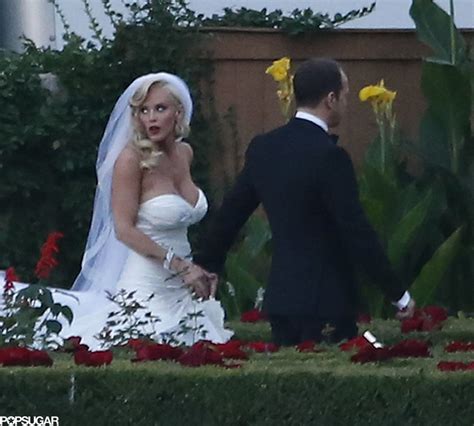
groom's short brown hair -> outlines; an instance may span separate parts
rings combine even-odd
[[[297,106],[302,106],[315,107],[328,93],[333,92],[338,96],[342,88],[342,81],[341,66],[334,60],[326,58],[311,58],[302,63],[297,69],[293,81],[295,98]]]

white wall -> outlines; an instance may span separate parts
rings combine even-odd
[[[343,14],[354,9],[358,9],[371,4],[373,0],[189,0],[189,7],[197,12],[207,15],[214,13],[222,13],[224,7],[245,7],[259,10],[265,7],[269,10],[281,9],[285,12],[289,12],[296,8],[303,9],[309,7],[316,11],[332,14],[339,12]],[[412,0],[377,0],[376,10],[366,17],[349,22],[342,27],[346,28],[413,28],[414,24],[409,15],[409,9]],[[92,33],[88,27],[89,20],[84,11],[84,6],[82,0],[57,0],[72,30],[86,37],[90,37]],[[460,28],[474,28],[474,0],[454,0],[456,25]],[[101,0],[89,0],[92,7],[94,15],[102,26],[106,35],[111,37],[113,30],[108,18],[104,13]],[[62,44],[61,40],[63,31],[61,22],[57,18],[56,23],[56,31],[59,48]],[[123,5],[125,0],[110,0],[116,10],[122,12],[126,10]],[[449,0],[435,0],[437,4],[449,11]]]

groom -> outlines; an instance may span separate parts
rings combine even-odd
[[[294,345],[306,340],[338,341],[356,336],[357,287],[354,268],[361,267],[399,309],[399,318],[413,316],[415,304],[404,285],[398,281],[372,227],[369,223],[359,202],[356,178],[351,160],[346,151],[336,145],[328,129],[339,124],[345,112],[349,90],[347,77],[339,64],[333,60],[313,58],[306,61],[297,70],[293,79],[297,113],[286,125],[254,138],[247,149],[245,164],[232,189],[226,196],[210,227],[204,250],[196,255],[194,261],[208,271],[218,272],[222,270],[227,253],[241,227],[261,202],[268,217],[273,237],[273,253],[272,266],[265,294],[264,309],[269,316],[274,344]]]

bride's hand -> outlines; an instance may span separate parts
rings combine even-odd
[[[183,281],[184,284],[192,289],[197,296],[203,298],[208,299],[211,294],[212,288],[208,278],[208,273],[201,268],[197,265],[192,263],[185,260],[177,259],[175,263],[172,262],[171,266],[179,275]]]

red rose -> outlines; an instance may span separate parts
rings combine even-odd
[[[369,346],[362,347],[357,353],[351,356],[351,361],[357,363],[362,363],[382,361],[390,358],[390,353],[389,349],[385,347],[381,348],[376,348],[369,344]]]
[[[0,349],[0,363],[4,366],[30,366],[30,358],[29,354],[30,352],[27,348],[21,347],[9,347]]]
[[[109,350],[99,351],[77,350],[74,354],[74,359],[76,364],[78,365],[93,366],[97,366],[108,365],[112,362],[113,358],[113,353]]]
[[[474,351],[474,342],[461,342],[455,341],[457,342],[452,342],[445,347],[445,351],[448,352],[463,352]]]
[[[261,353],[266,352],[275,352],[279,350],[278,346],[273,343],[259,342],[247,342],[246,347],[254,351],[255,352]]]
[[[131,361],[136,362],[144,361],[165,360],[177,360],[181,356],[183,352],[180,348],[172,346],[168,344],[143,344],[135,349],[136,353],[135,358]]]
[[[204,345],[200,345],[194,344],[190,349],[185,352],[178,358],[178,362],[186,366],[194,367],[198,367],[204,365],[218,365],[223,366],[224,362],[223,358],[220,353],[212,349],[208,346]]]
[[[432,320],[436,322],[440,322],[444,321],[448,318],[447,311],[446,309],[438,306],[427,306],[423,308],[422,307],[422,312],[427,316],[429,316]]]
[[[390,353],[392,357],[429,357],[430,355],[429,346],[427,342],[412,339],[402,341],[397,344],[390,347]]]
[[[222,344],[213,344],[213,348],[221,354],[223,358],[232,359],[240,359],[244,360],[248,359],[248,355],[241,349],[243,342],[239,340],[231,340],[227,342]]]
[[[340,344],[339,347],[342,351],[350,351],[354,349],[361,349],[367,347],[372,347],[372,345],[362,336],[358,336],[352,339],[351,339],[346,342]]]
[[[267,318],[265,314],[260,310],[256,309],[252,309],[241,314],[241,322],[248,322],[252,323],[260,321],[265,321]]]
[[[312,340],[308,340],[301,343],[296,346],[296,350],[299,352],[314,352],[314,353],[318,352],[322,352],[324,350],[316,348],[316,342]]]
[[[402,333],[406,333],[414,331],[420,331],[423,324],[423,318],[419,317],[413,317],[415,318],[406,319],[401,322],[401,331]]]
[[[32,350],[29,354],[30,365],[33,366],[51,366],[53,365],[53,361],[49,355],[46,351],[36,350]]]
[[[357,323],[364,324],[370,324],[372,320],[370,315],[368,314],[359,314],[357,319]]]

